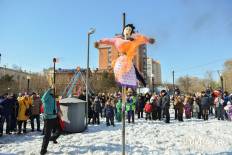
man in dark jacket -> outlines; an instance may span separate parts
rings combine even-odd
[[[170,104],[170,97],[167,93],[166,90],[162,90],[161,92],[162,100],[162,106],[164,113],[164,114],[166,117],[166,121],[164,122],[169,123],[170,123],[170,116],[169,112]]]
[[[3,107],[1,103],[3,102],[5,98],[3,97],[5,96],[0,96],[0,118],[1,118],[3,111]]]
[[[202,95],[201,102],[202,112],[203,118],[204,120],[208,120],[208,117],[210,105],[210,101],[209,96],[204,92],[206,91],[202,91],[201,93]]]
[[[96,124],[100,124],[99,112],[100,114],[101,112],[101,106],[100,101],[98,97],[99,96],[96,96],[92,105],[93,113],[93,124],[98,123]]]
[[[114,126],[115,126],[114,123],[114,108],[113,103],[109,100],[108,100],[105,106],[105,110],[106,120],[106,125],[109,126],[110,126],[110,124]]]
[[[157,107],[157,111],[158,119],[161,120],[162,116],[161,118],[162,114],[162,99],[161,92],[158,97]]]
[[[2,104],[5,99],[5,95],[1,96],[0,97],[0,138],[3,134],[3,123],[5,122],[2,121],[3,115],[3,109],[4,111],[3,106],[3,104]]]
[[[12,106],[11,121],[11,132],[16,132],[17,130],[17,119],[19,106],[17,98],[15,94],[14,93],[11,99]]]
[[[213,115],[214,101],[214,99],[212,95],[211,96],[211,91],[208,87],[205,92],[209,98],[209,114]]]
[[[184,122],[183,121],[183,114],[184,110],[183,112],[184,106],[183,101],[181,96],[180,94],[180,90],[178,89],[175,90],[174,100],[175,114],[175,120],[177,115],[178,121]]]
[[[104,93],[103,92],[100,99],[101,107],[101,113],[100,111],[101,118],[106,117],[104,116],[105,114],[103,112],[105,107],[106,99],[106,97]]]
[[[138,119],[143,118],[143,111],[145,104],[144,103],[144,99],[142,95],[143,94],[139,94],[138,99],[138,100],[137,104],[138,102],[137,106],[138,118]]]
[[[2,111],[0,123],[0,135],[4,134],[3,133],[3,129],[4,123],[6,120],[6,134],[12,134],[10,133],[11,125],[11,116],[13,108],[13,107],[10,95],[6,94],[4,96],[5,99],[4,100],[3,99],[1,103]]]
[[[34,130],[34,119],[36,119],[37,125],[37,131],[41,131],[40,128],[40,108],[42,104],[42,102],[39,96],[37,96],[37,94],[33,92],[32,95],[32,99],[31,114],[32,114],[30,118],[31,122],[32,133]]]

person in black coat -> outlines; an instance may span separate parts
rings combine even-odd
[[[3,95],[4,96],[0,96],[0,138],[3,134],[3,121],[2,123],[3,111],[4,110],[3,107],[2,103],[5,99],[5,96]]]
[[[113,102],[109,99],[106,103],[105,108],[106,122],[107,127],[108,126],[112,125],[115,126],[114,123],[114,107]]]
[[[100,120],[99,115],[101,112],[101,106],[100,101],[98,97],[99,96],[96,96],[92,105],[93,113],[93,124],[98,123],[96,124],[100,124]]]
[[[201,119],[202,115],[202,111],[201,102],[201,97],[199,96],[196,97],[196,102],[199,107],[198,118],[199,119]]]
[[[92,118],[92,125],[93,123],[93,110],[92,106],[93,102],[92,99],[89,99],[88,106],[88,124],[90,124]]]
[[[106,97],[104,93],[103,92],[100,98],[101,108],[101,113],[100,111],[101,118],[105,117],[104,110],[106,101]]]
[[[139,93],[137,105],[138,119],[143,118],[143,110],[145,105],[144,102],[145,102],[143,97],[141,93],[140,95]]]
[[[150,102],[150,97],[152,97],[148,94],[150,93],[146,93],[145,95],[144,104],[144,106],[146,102]]]
[[[90,122],[93,117],[92,102],[92,100],[89,95],[88,100],[88,124],[90,124]],[[85,101],[86,101],[86,94],[84,90],[79,96],[78,99]]]
[[[208,120],[208,117],[210,105],[210,99],[208,95],[203,91],[201,92],[202,96],[201,101],[202,115],[204,120]]]
[[[162,108],[164,112],[164,114],[166,117],[166,121],[164,122],[169,123],[170,123],[170,115],[169,111],[170,105],[170,97],[167,93],[166,90],[162,90],[161,92],[162,100]]]
[[[157,106],[157,115],[159,120],[163,119],[162,118],[162,99],[161,92],[158,97]]]
[[[15,94],[14,94],[11,99],[12,105],[11,121],[11,130],[10,128],[11,132],[16,132],[17,130],[17,119],[19,106],[17,98]]]
[[[13,103],[12,105],[11,97],[7,94],[4,95],[4,100],[2,100],[1,104],[0,102],[2,109],[0,124],[0,135],[3,135],[3,129],[4,123],[6,120],[6,134],[12,134],[10,133],[11,127],[11,116],[13,108]]]

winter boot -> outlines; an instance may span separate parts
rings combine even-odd
[[[208,114],[206,114],[206,120],[208,120]]]
[[[57,144],[59,143],[55,140],[53,140],[54,145],[55,144]]]
[[[47,152],[47,150],[41,150],[40,155],[45,155]]]

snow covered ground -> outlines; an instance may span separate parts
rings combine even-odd
[[[212,118],[209,121],[205,121],[196,119],[186,120],[182,123],[180,123],[172,119],[170,124],[165,124],[164,122],[154,121],[136,120],[135,124],[126,124],[126,154],[133,155],[152,155],[165,154],[169,155],[182,154],[232,154],[232,122],[224,121],[220,121]],[[92,155],[90,154],[99,155],[116,155],[121,154],[121,124],[116,122],[116,127],[106,127],[104,119],[100,125],[90,125],[87,132],[82,133],[63,135],[58,139],[59,144],[50,143],[48,149],[48,154],[69,154]],[[0,154],[8,155],[25,154],[31,155],[38,154],[40,150],[42,141],[42,136],[37,132],[30,133],[23,135],[16,135],[4,136],[0,138]]]

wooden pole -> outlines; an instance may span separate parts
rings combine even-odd
[[[124,86],[122,86],[122,155],[125,155],[125,118],[126,102],[126,87]],[[124,30],[126,22],[126,15],[127,14],[123,13],[123,30]]]
[[[124,85],[122,88],[122,155],[125,155],[125,117],[126,103],[126,88]]]
[[[126,24],[126,15],[127,14],[123,13],[123,28],[122,33],[124,29]]]

